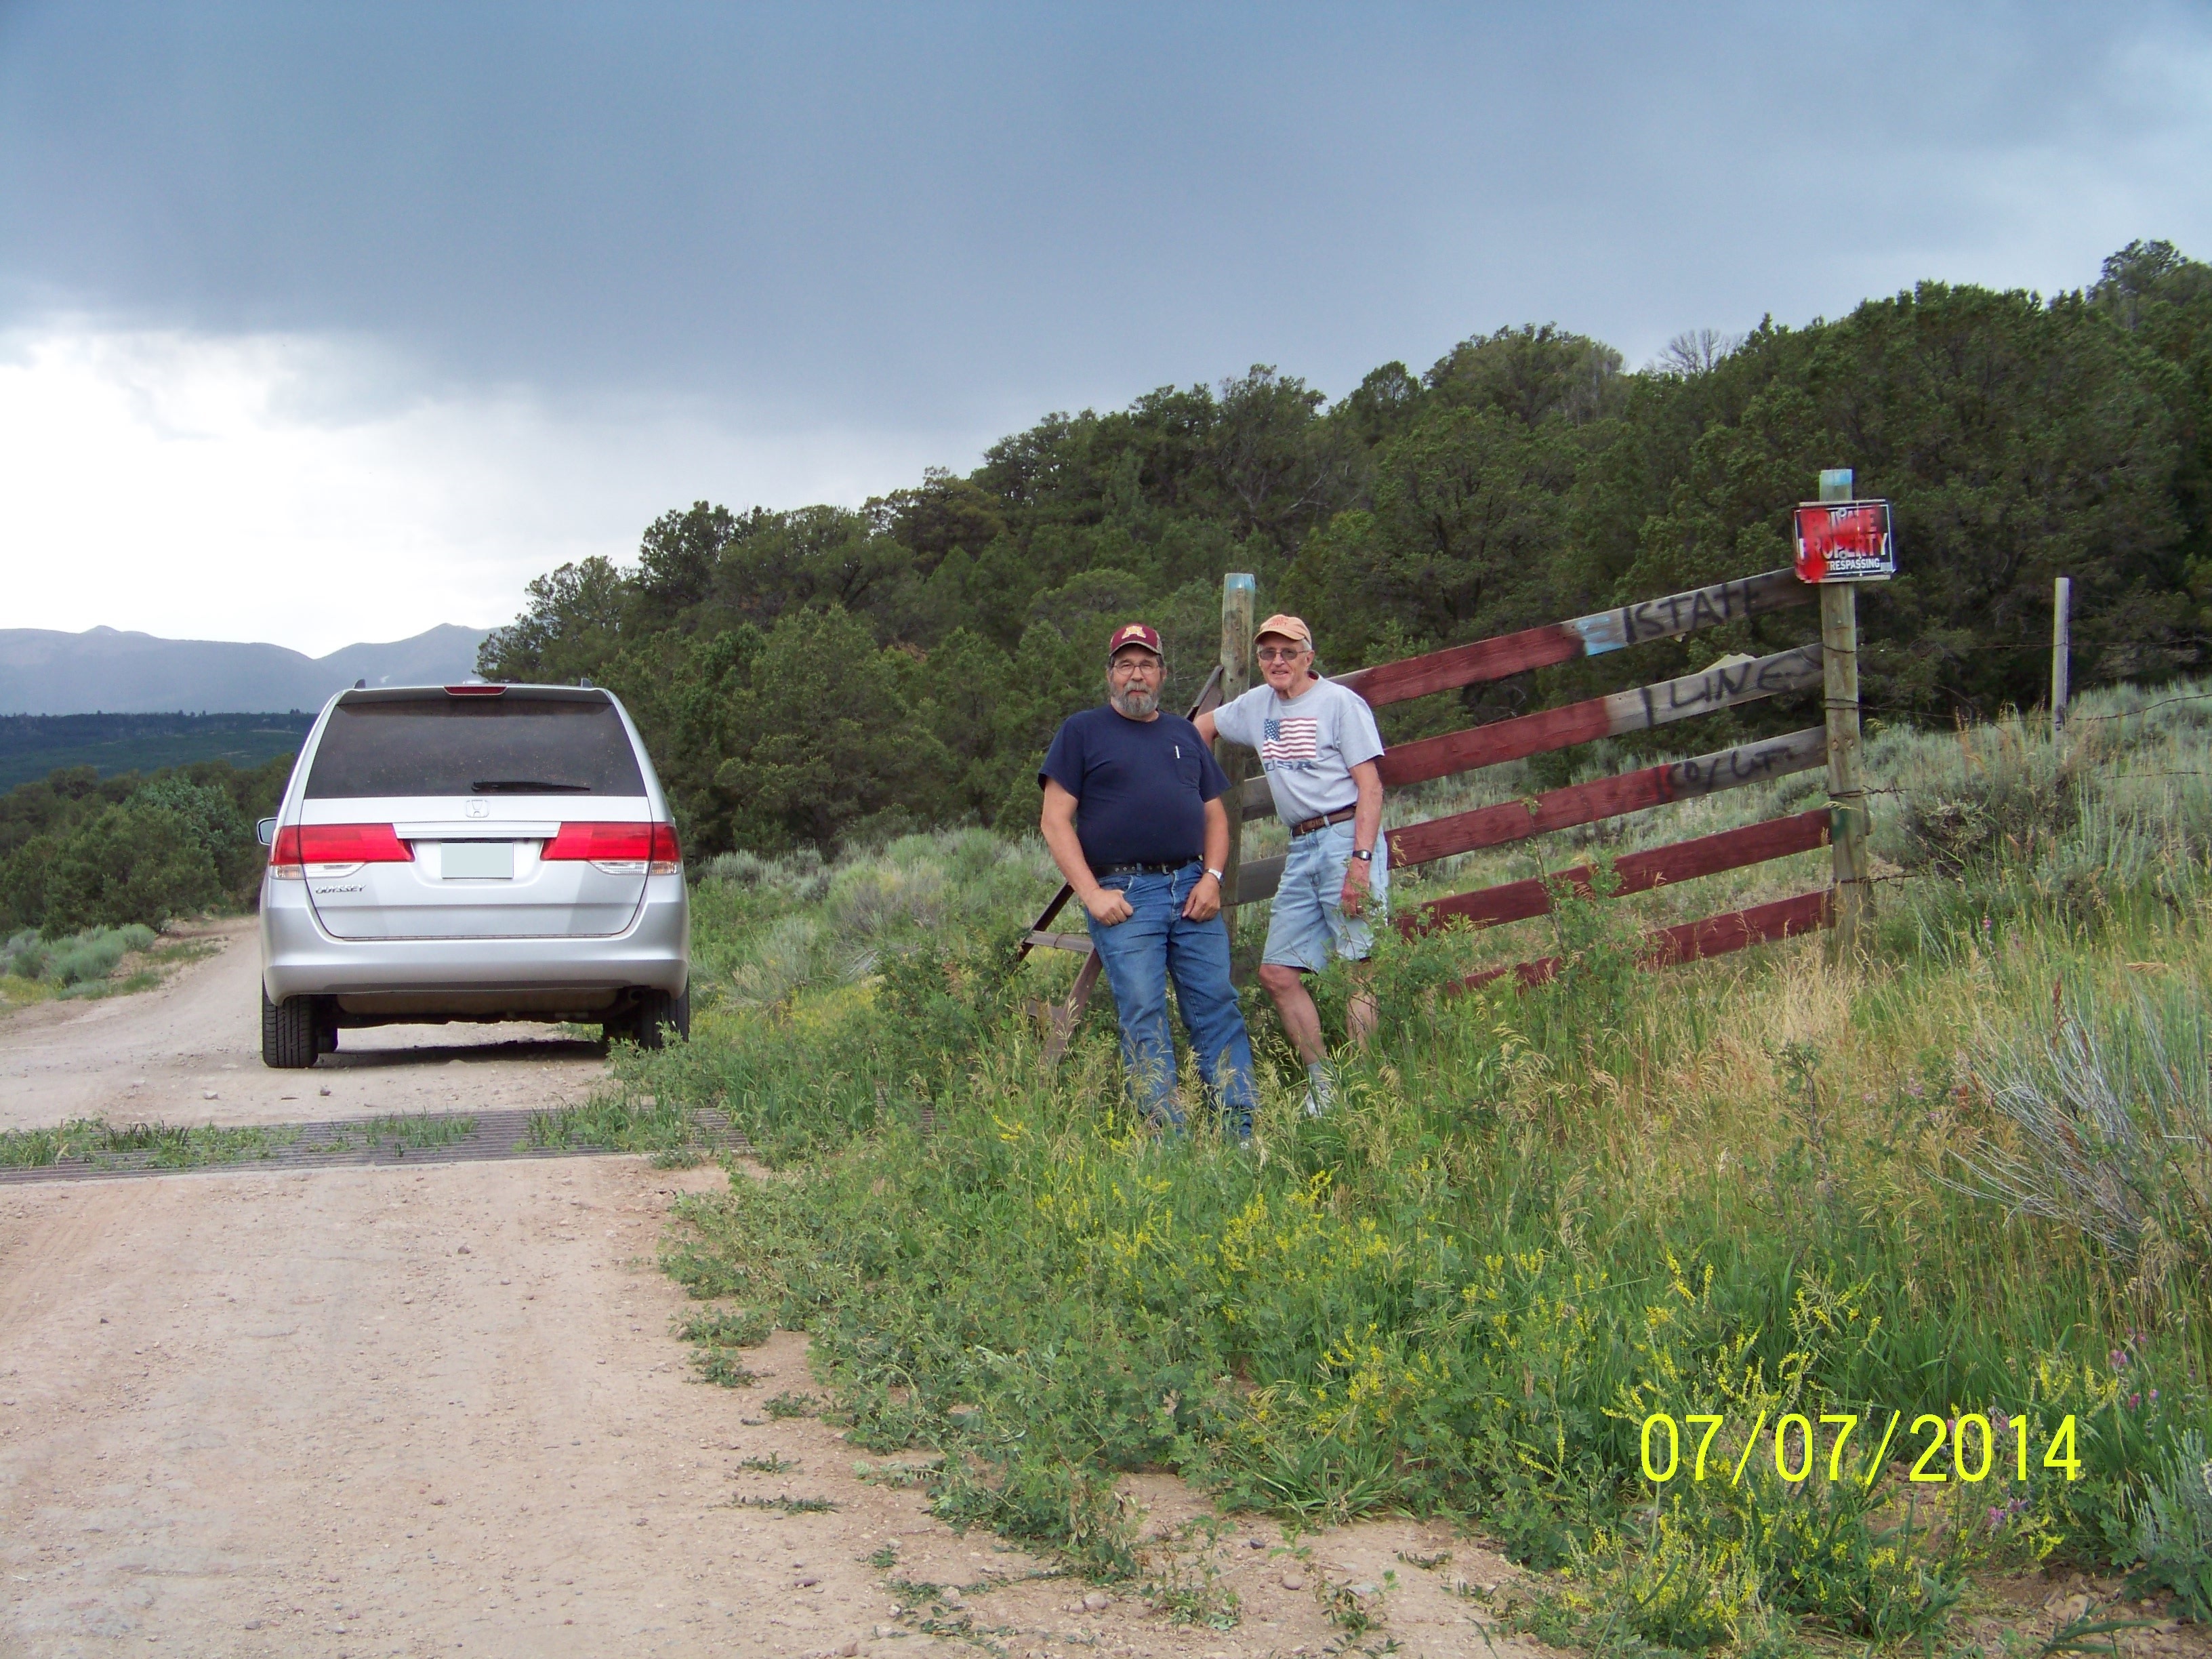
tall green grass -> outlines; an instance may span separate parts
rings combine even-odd
[[[1554,1639],[1747,1649],[1822,1633],[1875,1642],[1934,1639],[1979,1570],[2056,1559],[2132,1568],[2185,1598],[2197,1515],[2172,1476],[2208,1420],[2207,1255],[2188,1224],[2206,1201],[2212,823],[2202,690],[2086,698],[2067,746],[2015,720],[1960,733],[1875,732],[1880,908],[1867,959],[1841,964],[1810,939],[1652,975],[1632,966],[1640,927],[1820,884],[1816,856],[1495,930],[1384,944],[1382,1036],[1344,1064],[1341,1109],[1306,1121],[1287,1050],[1268,1039],[1258,1149],[1147,1133],[1122,1106],[1109,1008],[1087,1019],[1059,1071],[1045,1073],[1024,995],[1054,988],[1064,963],[1006,972],[1009,940],[1053,881],[1035,848],[974,834],[910,838],[829,868],[753,862],[701,882],[702,976],[719,982],[688,1046],[621,1059],[619,1089],[727,1110],[788,1176],[686,1201],[666,1265],[702,1297],[735,1297],[814,1333],[816,1363],[863,1448],[944,1449],[933,1498],[942,1512],[1059,1546],[1101,1573],[1128,1569],[1130,1542],[1112,1486],[1122,1471],[1171,1468],[1233,1504],[1320,1521],[1394,1510],[1468,1516],[1530,1565],[1570,1570],[1523,1617]],[[1645,1480],[1639,1430],[1652,1413],[1723,1414],[1715,1456],[1734,1469],[1753,1421],[1792,1412],[2032,1419],[2039,1458],[2063,1417],[2075,1419],[2078,1480],[2034,1462],[2029,1480],[1916,1485],[1852,1446],[1858,1479],[1784,1482],[1764,1450],[1736,1482]],[[1820,799],[1815,775],[1471,858],[1401,884],[1400,902],[1772,816]],[[1559,952],[1574,970],[1541,991],[1453,994],[1470,966]],[[1514,795],[1518,779],[1486,775],[1392,804],[1399,821]]]

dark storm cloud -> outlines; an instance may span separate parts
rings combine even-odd
[[[1828,313],[1924,276],[2053,288],[2094,278],[2098,256],[2135,234],[2208,247],[2208,23],[2197,8],[1832,6],[1789,21],[1774,8],[1326,8],[133,7],[0,3],[0,299],[15,318],[68,308],[141,325],[365,335],[450,382],[701,398],[809,420],[957,432],[1272,361],[1337,393],[1388,357],[1425,362],[1468,332],[1544,319],[1602,335],[1641,359],[1677,329]]]

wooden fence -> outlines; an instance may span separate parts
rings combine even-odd
[[[1622,856],[1614,863],[1621,896],[1831,845],[1834,847],[1834,885],[1644,934],[1645,961],[1655,966],[1711,957],[1854,919],[1865,902],[1864,795],[1856,775],[1858,737],[1855,610],[1849,585],[1808,585],[1786,568],[1353,672],[1336,679],[1377,707],[1820,602],[1824,642],[1713,665],[1700,672],[1392,747],[1378,763],[1385,788],[1408,785],[1718,712],[1773,696],[1822,688],[1826,705],[1825,725],[1386,831],[1393,871],[1827,765],[1832,805]],[[1553,884],[1532,878],[1429,901],[1397,918],[1407,933],[1461,917],[1480,927],[1539,916],[1552,908]],[[1067,1001],[1050,1009],[1048,1058],[1057,1060],[1095,985],[1100,967],[1086,933],[1051,931],[1071,892],[1066,887],[1034,923],[1022,947],[1070,950],[1087,956]],[[1242,685],[1249,672],[1250,578],[1231,577],[1224,599],[1224,659],[1190,713],[1217,707],[1224,679]],[[1276,891],[1285,858],[1235,862],[1230,905],[1254,902]],[[1263,775],[1235,786],[1231,828],[1274,811]],[[1539,984],[1559,971],[1558,957],[1543,957],[1473,975],[1469,985],[1514,974],[1522,984]],[[1557,878],[1589,893],[1590,871],[1580,866]],[[1240,664],[1234,615],[1243,612]]]

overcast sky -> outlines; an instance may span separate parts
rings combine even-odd
[[[989,441],[1051,410],[1119,405],[1158,384],[1212,380],[1266,362],[1336,395],[1394,357],[1422,368],[1467,335],[1532,320],[1598,334],[1641,364],[1681,329],[1807,321],[1929,276],[2051,292],[2094,281],[2102,256],[2138,236],[2212,252],[2212,8],[2198,5],[1168,6],[143,5],[0,1],[0,627],[129,627],[170,635],[267,639],[309,650],[512,617],[530,575],[592,551],[626,558],[655,513],[703,497],[743,507],[864,500],[939,464],[965,471]]]

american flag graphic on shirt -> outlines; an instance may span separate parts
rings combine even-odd
[[[1311,761],[1318,758],[1319,720],[1310,717],[1286,717],[1265,720],[1260,753],[1264,764],[1300,761]]]

